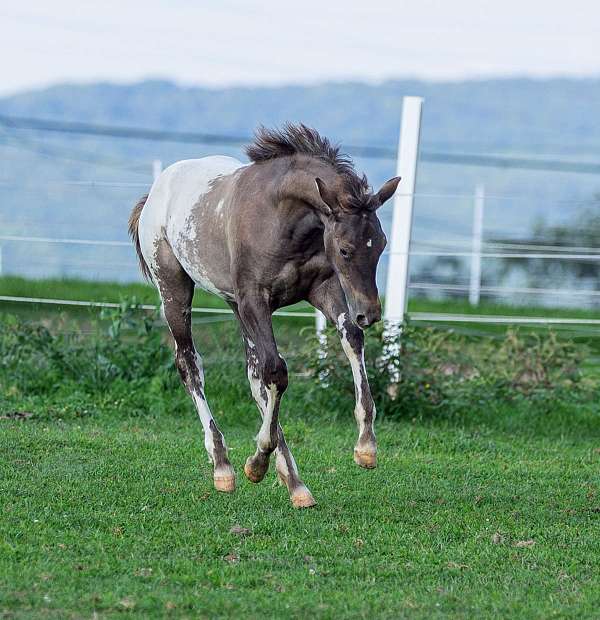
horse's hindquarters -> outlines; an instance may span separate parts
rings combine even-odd
[[[241,162],[229,157],[209,157],[201,159],[180,161],[166,169],[153,186],[141,216],[139,228],[142,253],[154,276],[158,269],[156,249],[161,239],[166,240],[171,247],[175,256],[189,276],[202,288],[227,299],[234,297],[229,270],[229,258],[227,240],[227,196],[231,182],[231,174],[241,166]]]

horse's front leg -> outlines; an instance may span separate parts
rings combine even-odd
[[[352,322],[344,294],[337,278],[331,278],[312,291],[309,300],[315,307],[322,311],[329,320],[336,325],[343,349],[351,365],[355,390],[355,408],[354,413],[358,428],[358,439],[354,449],[354,460],[359,466],[370,469],[375,468],[377,447],[374,426],[376,411],[367,376],[364,358],[364,337],[363,332],[357,325]]]
[[[287,365],[278,352],[272,329],[271,311],[264,304],[251,300],[246,300],[233,307],[240,321],[246,350],[247,371],[252,393],[262,418],[262,425],[256,438],[257,446],[256,453],[247,459],[244,469],[247,479],[258,484],[267,474],[271,452],[276,451],[276,468],[279,479],[286,485],[293,505],[298,508],[312,507],[315,502],[310,492],[301,479],[294,459],[288,447],[278,419],[281,399],[287,387],[288,381]]]
[[[340,312],[337,318],[337,327],[343,349],[351,364],[355,390],[355,417],[358,427],[359,434],[357,442],[354,448],[354,461],[362,467],[371,469],[376,467],[376,457],[377,447],[374,426],[376,411],[367,377],[364,358],[364,336],[362,330],[350,320],[348,312]]]

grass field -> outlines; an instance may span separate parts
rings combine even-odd
[[[380,467],[372,472],[357,468],[350,457],[354,433],[352,422],[332,424],[304,420],[288,401],[284,424],[303,475],[320,504],[312,510],[294,511],[272,473],[257,487],[240,476],[238,490],[231,497],[215,493],[202,446],[199,425],[192,414],[130,417],[124,400],[94,416],[75,417],[68,404],[61,410],[61,399],[43,403],[30,399],[24,404],[37,415],[25,420],[0,419],[2,517],[0,521],[0,612],[7,618],[108,618],[128,614],[135,617],[212,617],[426,618],[443,617],[466,618],[595,618],[600,604],[600,501],[598,477],[600,462],[600,416],[597,408],[559,409],[549,412],[507,409],[492,417],[481,411],[455,419],[418,419],[379,425]],[[251,450],[258,417],[250,401],[229,407],[227,395],[216,394],[212,401],[230,445],[237,473]],[[5,416],[18,405],[11,398],[1,406]],[[230,532],[236,526],[250,530],[246,536]]]
[[[206,337],[207,395],[227,440],[239,485],[233,496],[215,493],[202,442],[201,427],[183,390],[150,381],[118,382],[106,389],[87,389],[81,381],[59,381],[27,390],[0,366],[0,618],[210,618],[243,616],[250,618],[598,618],[600,599],[600,400],[515,397],[427,414],[418,411],[378,423],[379,467],[371,472],[357,468],[351,458],[356,433],[350,404],[343,411],[317,410],[308,387],[308,379],[294,371],[283,402],[282,423],[304,479],[319,504],[311,510],[295,511],[272,471],[260,485],[251,485],[241,474],[245,459],[253,450],[259,419],[245,380],[241,348],[213,332]],[[41,285],[34,295],[79,298],[118,300],[119,287],[82,284],[79,290]],[[293,361],[300,323],[285,323],[283,353]],[[151,301],[143,296],[151,289],[139,288],[138,300]]]

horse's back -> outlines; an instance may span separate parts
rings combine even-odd
[[[142,215],[140,226],[154,230],[156,226],[163,227],[167,226],[167,218],[172,219],[185,216],[200,197],[209,191],[211,182],[219,176],[230,174],[242,166],[242,162],[228,156],[213,156],[203,158],[178,161],[164,170],[153,184]]]
[[[141,249],[147,264],[153,265],[156,244],[161,239],[168,241],[180,261],[188,272],[193,271],[192,266],[178,250],[182,238],[195,242],[196,231],[190,228],[190,217],[194,208],[210,190],[213,181],[219,177],[231,174],[244,165],[237,159],[225,156],[212,156],[203,158],[179,161],[166,168],[154,183],[140,217],[139,230]],[[198,281],[193,272],[189,274]]]

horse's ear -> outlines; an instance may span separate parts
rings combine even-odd
[[[402,178],[398,176],[390,179],[382,186],[375,196],[377,200],[379,206],[383,205],[394,194],[401,179]]]
[[[327,217],[331,217],[337,205],[334,193],[329,190],[326,185],[320,178],[316,178],[304,171],[297,171],[291,174],[288,174],[284,177],[280,191],[280,196],[294,197],[301,200],[310,205],[316,210]]]
[[[315,177],[315,182],[318,192],[320,198],[324,204],[327,208],[326,215],[330,215],[337,210],[337,199],[335,193],[330,190],[330,189],[320,177]]]

